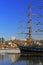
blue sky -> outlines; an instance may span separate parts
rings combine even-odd
[[[25,23],[19,21],[25,20],[29,20],[27,16],[23,16],[23,14],[28,14],[29,12],[29,10],[25,7],[32,4],[34,6],[38,7],[42,5],[43,5],[43,0],[0,0],[0,36],[4,36],[6,39],[10,39],[10,37],[15,36],[13,37],[20,38],[24,38],[24,35],[20,35],[16,33],[23,31],[25,31],[21,29],[21,31],[18,27],[23,24]],[[40,13],[41,12],[42,15],[43,13],[42,14],[43,9],[40,11],[37,9],[39,8],[35,9],[34,7],[33,12],[34,13]],[[42,21],[43,23],[43,19],[41,19]],[[33,18],[34,18],[34,17],[33,16]],[[35,20],[34,19],[34,21],[35,21]],[[33,26],[34,26],[34,25],[33,24]],[[43,29],[43,26],[42,27]],[[37,38],[37,37],[36,36],[36,38]],[[43,37],[42,36],[42,38],[43,38]]]

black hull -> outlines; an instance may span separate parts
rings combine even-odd
[[[31,48],[20,46],[19,46],[21,53],[43,53],[43,48]]]

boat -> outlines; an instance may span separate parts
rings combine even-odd
[[[28,52],[32,53],[30,52],[34,53],[32,52],[36,53],[37,52],[38,53],[43,52],[43,47],[42,44],[41,46],[39,42],[39,46],[36,41],[36,45],[34,42],[32,36],[32,14],[33,16],[32,11],[32,6],[30,6],[30,16],[29,14],[30,18],[30,19],[28,23],[29,25],[28,30],[30,31],[27,33],[23,33],[23,32],[19,34],[27,34],[28,35],[27,42],[27,43],[31,45],[27,46],[29,45],[24,46],[25,44],[24,42],[24,45],[18,44],[18,47],[20,48],[21,54],[22,52],[25,53],[30,53]],[[31,38],[31,42],[30,40]],[[32,42],[32,46],[31,44]],[[30,41],[30,42],[29,43],[29,41]]]
[[[39,47],[39,46],[32,44],[34,45],[27,46],[23,46],[19,45],[19,46],[21,53],[34,53],[32,52],[36,53],[37,52],[38,53],[43,52],[43,47]]]

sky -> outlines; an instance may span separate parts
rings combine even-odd
[[[23,14],[28,14],[29,12],[29,10],[27,6],[31,6],[29,5],[35,6],[33,10],[32,8],[34,14],[35,13],[39,13],[37,14],[41,13],[43,16],[43,11],[42,13],[43,9],[42,10],[40,9],[39,11],[38,7],[43,6],[43,0],[0,0],[0,38],[2,36],[7,40],[11,38],[12,37],[20,38],[24,38],[26,36],[24,35],[19,35],[18,32],[20,32],[24,31],[25,29],[23,31],[23,27],[22,29],[19,28],[20,24],[22,26],[23,25],[27,25],[24,21],[24,20],[28,21],[29,20],[28,16],[24,16]],[[43,19],[41,19],[39,20],[43,22]],[[32,36],[35,38],[40,38],[38,37]],[[43,36],[39,37],[42,39],[43,39]],[[33,26],[35,26],[34,24],[36,23],[34,22]],[[36,19],[34,16],[32,17]],[[36,6],[37,9],[35,9]],[[33,21],[35,21],[34,19]],[[41,11],[40,12],[40,10],[41,10]],[[38,20],[38,19],[37,18],[37,20]],[[43,26],[42,27],[43,29]],[[37,27],[35,27],[35,28],[36,28]]]

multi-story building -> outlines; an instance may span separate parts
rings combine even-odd
[[[0,37],[0,43],[4,43],[5,41],[4,37]]]

